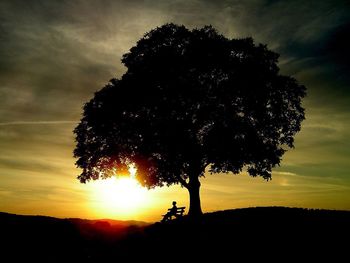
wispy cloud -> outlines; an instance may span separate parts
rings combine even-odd
[[[61,120],[63,121],[20,121],[4,122],[0,123],[0,126],[20,125],[53,125],[64,124],[68,124],[77,123],[77,121]]]

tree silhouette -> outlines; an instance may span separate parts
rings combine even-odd
[[[274,166],[279,165],[282,156],[288,147],[293,147],[293,137],[299,130],[305,113],[300,101],[305,95],[305,87],[301,85],[292,77],[280,75],[277,64],[279,55],[267,49],[266,45],[254,44],[253,38],[237,39],[229,39],[220,34],[211,26],[190,30],[183,26],[172,24],[166,24],[145,34],[129,52],[123,55],[122,61],[128,71],[119,79],[113,79],[103,88],[95,94],[94,98],[85,104],[83,116],[75,131],[77,144],[73,155],[78,158],[76,165],[83,170],[78,178],[84,183],[92,179],[105,178],[125,170],[128,164],[135,163],[138,169],[137,178],[142,185],[150,187],[179,184],[188,189],[190,197],[189,215],[196,216],[201,214],[199,177],[203,177],[206,167],[210,173],[229,172],[236,174],[245,169],[252,176],[261,176],[268,181],[271,177],[271,171]]]

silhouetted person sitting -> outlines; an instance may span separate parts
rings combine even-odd
[[[171,219],[172,216],[178,217],[177,210],[178,209],[176,205],[176,201],[174,201],[172,202],[173,206],[170,210],[169,208],[169,210],[164,216],[162,222],[164,222],[170,219]]]

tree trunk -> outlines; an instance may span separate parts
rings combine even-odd
[[[202,213],[200,199],[200,182],[198,176],[191,176],[189,180],[188,188],[190,200],[190,206],[188,215],[193,218],[201,217]]]

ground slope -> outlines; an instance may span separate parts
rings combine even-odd
[[[214,259],[218,262],[222,262],[228,259],[244,259],[244,261],[274,259],[283,262],[293,260],[301,261],[308,259],[313,262],[319,259],[329,259],[334,263],[348,255],[350,232],[350,211],[314,210],[295,208],[271,207],[263,207],[220,211],[206,214],[199,220],[193,221],[186,217],[163,224],[157,223],[149,225],[134,222],[106,221],[93,221],[78,219],[61,219],[46,217],[34,217],[0,214],[0,228],[2,235],[2,254],[14,259],[33,259],[37,261],[54,262],[120,262],[127,260],[142,260],[148,262],[162,262],[185,261],[190,258],[198,260]]]

